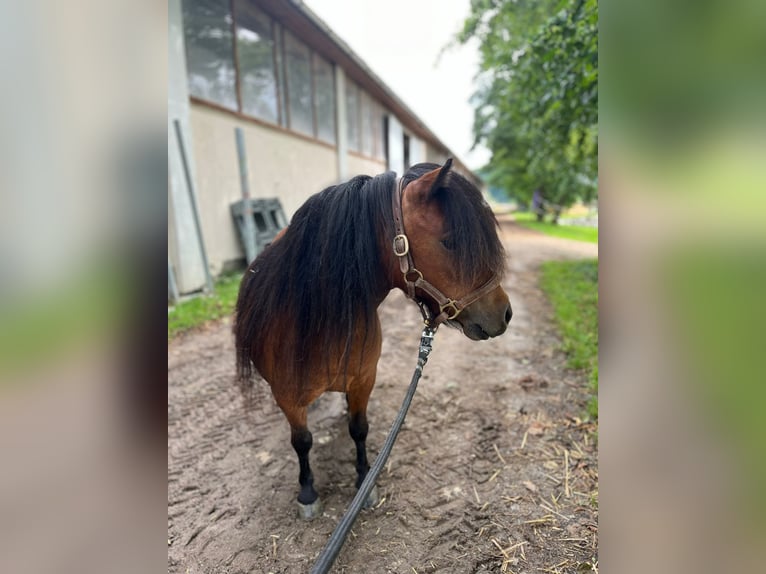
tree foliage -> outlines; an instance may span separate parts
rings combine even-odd
[[[472,0],[470,15],[457,39],[463,44],[476,37],[480,44],[482,70],[478,89],[474,96],[475,111],[474,130],[476,142],[484,142],[493,154],[487,171],[490,184],[500,187],[509,195],[523,201],[529,201],[535,189],[542,188],[546,200],[564,207],[579,199],[589,201],[595,196],[597,183],[598,57],[598,9],[597,0]]]

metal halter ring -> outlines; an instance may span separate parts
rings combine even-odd
[[[407,236],[403,234],[399,234],[394,237],[393,242],[393,250],[395,255],[399,257],[406,256],[409,251],[409,244]],[[399,251],[397,248],[397,240],[401,240],[403,243],[403,250]]]
[[[446,308],[447,309],[451,309],[452,314],[447,316],[447,320],[453,320],[461,313],[462,309],[458,308],[456,301],[451,299],[446,303],[440,306],[440,314],[444,312]]]
[[[423,279],[423,275],[418,269],[414,268],[407,270],[403,275],[406,282],[408,282],[415,283],[420,280],[421,282]],[[417,274],[417,278],[413,280],[409,279],[409,275],[413,273]]]

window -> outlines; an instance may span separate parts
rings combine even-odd
[[[385,160],[385,155],[384,130],[385,130],[384,121],[384,108],[376,102],[373,102],[374,149],[374,157],[378,159]]]
[[[274,123],[278,123],[279,115],[277,80],[275,73],[275,45],[273,37],[271,20],[264,13],[250,5],[244,5],[237,8],[237,52],[240,75],[240,85],[243,113]]]
[[[374,150],[374,138],[373,105],[373,101],[366,92],[362,91],[360,101],[361,129],[361,152],[367,156],[373,156]]]
[[[403,139],[404,161],[404,169],[406,170],[411,167],[410,144],[410,136],[404,133]]]
[[[183,0],[183,11],[185,39],[187,55],[187,69],[190,94],[216,103],[232,110],[237,110],[236,79],[234,63],[232,29],[232,19],[229,0]]]
[[[353,82],[347,80],[346,85],[345,103],[347,112],[347,123],[348,149],[376,159],[385,159],[385,142],[384,109],[380,104]]]
[[[284,32],[284,45],[286,69],[288,109],[288,119],[289,127],[297,131],[310,135],[314,135],[312,96],[311,54],[307,46],[297,40],[288,32]]]
[[[334,144],[336,140],[335,105],[335,95],[334,76],[332,64],[323,59],[315,54],[314,60],[315,113],[317,121],[317,138]]]
[[[275,33],[275,63],[278,82],[278,95],[280,114],[280,125],[287,128],[287,107],[284,72],[283,37],[284,33],[281,26],[274,24],[273,29]]]
[[[346,81],[346,91],[347,129],[348,146],[349,150],[358,152],[360,151],[359,122],[359,89],[357,85],[350,81]]]
[[[183,11],[189,90],[191,95],[272,124],[279,125],[334,145],[337,139],[335,76],[333,63],[314,53],[250,0],[183,0]],[[355,149],[359,148],[359,136],[357,132]],[[359,130],[358,119],[354,119],[354,127]],[[358,100],[355,114],[358,118]],[[231,4],[235,7],[232,15]]]

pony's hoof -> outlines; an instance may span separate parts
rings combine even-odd
[[[363,508],[368,509],[373,507],[377,505],[380,501],[380,497],[378,492],[377,485],[375,485],[368,496],[364,503]]]
[[[298,513],[299,518],[306,520],[310,520],[322,514],[322,505],[321,501],[318,497],[313,503],[309,504],[303,504],[297,501]]]

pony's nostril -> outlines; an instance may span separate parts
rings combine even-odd
[[[511,305],[509,305],[506,310],[505,315],[505,320],[506,324],[510,323],[512,316],[512,310],[510,306]]]

